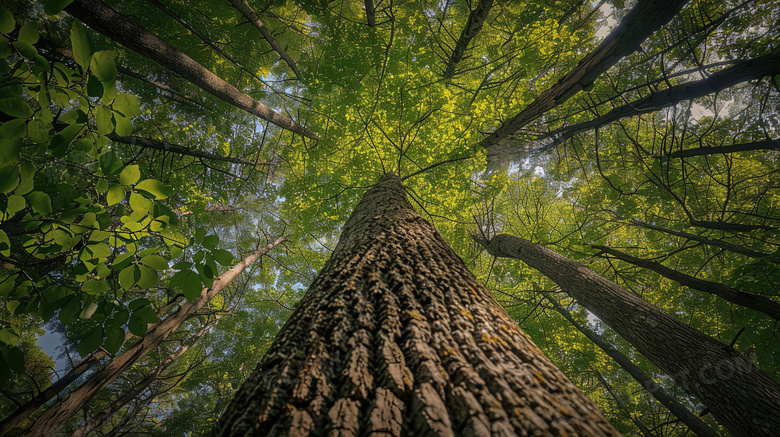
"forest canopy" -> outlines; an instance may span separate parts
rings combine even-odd
[[[671,436],[734,434],[674,376],[666,373],[552,279],[520,260],[500,258],[487,242],[503,234],[518,237],[573,259],[684,324],[727,346],[777,381],[780,376],[778,325],[780,318],[780,208],[778,150],[780,146],[780,7],[772,0],[625,1],[359,0],[200,1],[1,0],[0,11],[0,329],[0,435],[20,435],[51,408],[71,408],[61,427],[74,434],[200,435],[209,433],[234,393],[261,358],[335,248],[346,220],[364,193],[386,173],[398,173],[413,207],[429,221],[534,343],[598,406],[616,429],[626,435]],[[68,404],[66,393],[88,393],[81,405]],[[679,405],[672,408],[657,396],[660,389]],[[704,424],[682,418],[686,412]]]

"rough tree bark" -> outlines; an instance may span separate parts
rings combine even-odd
[[[757,367],[734,350],[693,328],[597,274],[582,264],[570,260],[551,250],[514,236],[502,234],[481,242],[493,256],[519,259],[557,283],[564,291],[597,316],[631,344],[654,364],[672,377],[679,386],[699,399],[712,413],[714,417],[737,437],[776,436],[780,425],[780,385]]]
[[[775,319],[780,321],[780,304],[764,296],[743,292],[719,283],[703,280],[683,273],[656,262],[635,257],[629,254],[606,246],[594,245],[592,247],[616,258],[634,265],[649,269],[686,287],[714,295],[733,303],[755,311],[761,312]]]
[[[550,109],[564,102],[580,91],[589,87],[598,77],[621,59],[637,50],[644,40],[674,17],[689,0],[658,0],[656,1],[639,1],[620,23],[593,51],[588,54],[568,73],[554,85],[542,93],[519,113],[481,141],[479,146],[487,148],[497,144],[543,114]]]
[[[570,312],[548,293],[543,293],[546,299],[551,303],[554,310],[559,313],[577,329],[601,349],[623,369],[683,423],[687,426],[699,437],[720,437],[717,433],[662,387],[656,383],[652,377],[648,375],[625,355],[598,334],[586,326],[581,324],[574,319]]]
[[[335,250],[252,375],[244,382],[213,432],[220,436],[246,435],[421,436],[554,436],[567,435],[598,436],[619,435],[592,403],[537,348],[475,278],[433,227],[417,214],[406,199],[399,176],[390,173],[366,193],[346,224]]]
[[[168,338],[177,330],[182,323],[202,308],[225,287],[233,281],[237,276],[258,259],[276,246],[286,240],[285,236],[252,253],[222,275],[212,283],[211,287],[204,288],[199,296],[193,301],[182,307],[175,313],[151,327],[141,340],[132,347],[115,358],[105,366],[90,376],[87,380],[61,400],[49,408],[23,435],[28,436],[38,436],[48,432],[56,432],[93,397],[114,380],[124,371]]]
[[[573,125],[561,127],[547,134],[542,138],[552,138],[551,142],[538,151],[544,151],[561,144],[579,133],[605,126],[618,120],[656,111],[682,102],[722,91],[741,83],[769,76],[780,74],[780,46],[765,56],[734,63],[731,67],[712,73],[707,74],[703,79],[673,86],[660,91],[654,92],[643,98],[612,109],[607,113],[594,119]]]
[[[482,28],[485,21],[492,7],[493,0],[479,0],[475,8],[470,13],[468,17],[467,22],[456,44],[445,68],[443,76],[446,80],[453,77],[457,65],[462,59],[471,41],[479,32]]]
[[[273,49],[287,64],[293,71],[298,79],[302,78],[295,63],[274,37],[271,31],[267,28],[253,9],[242,0],[230,0],[231,4],[257,29]]]
[[[126,16],[117,12],[100,0],[75,0],[64,10],[106,36],[134,51],[156,62],[218,98],[280,127],[316,140],[316,135],[304,127],[285,117],[231,85],[182,52],[134,23]]]

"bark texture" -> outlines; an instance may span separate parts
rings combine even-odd
[[[566,141],[579,133],[602,127],[621,119],[657,111],[684,101],[690,100],[725,90],[741,83],[769,76],[780,74],[780,47],[765,56],[736,63],[731,67],[706,75],[704,79],[676,85],[664,90],[652,93],[646,97],[615,108],[603,115],[588,121],[569,126],[564,126],[549,133],[544,137],[553,139],[551,143],[544,146],[540,151],[547,150]]]
[[[109,38],[142,55],[156,62],[218,98],[280,127],[313,139],[317,136],[304,127],[285,117],[231,85],[182,52],[134,23],[126,16],[117,12],[100,0],[75,0],[64,10]]]
[[[683,423],[687,426],[699,437],[720,437],[717,433],[681,403],[672,395],[662,387],[656,383],[652,377],[648,375],[625,355],[618,350],[614,346],[588,327],[577,322],[568,310],[546,292],[545,296],[552,305],[554,310],[558,312],[578,330],[583,333],[586,337],[600,348],[634,379]]]
[[[261,362],[239,390],[212,434],[217,435],[347,436],[614,436],[619,435],[592,403],[537,348],[475,278],[435,229],[416,213],[406,199],[399,176],[390,173],[366,193],[345,226],[336,249]]]
[[[635,257],[626,253],[609,247],[594,245],[592,247],[621,260],[637,266],[649,269],[684,286],[717,296],[732,303],[766,314],[776,320],[780,320],[780,304],[766,297],[740,291],[719,283],[703,280],[683,273],[656,262]]]
[[[249,255],[213,282],[211,287],[204,288],[199,296],[193,301],[184,306],[175,313],[151,327],[140,341],[96,372],[91,375],[87,380],[61,400],[48,409],[23,435],[28,436],[37,436],[56,433],[76,413],[93,397],[118,377],[133,364],[170,337],[187,319],[196,313],[202,308],[242,272],[274,247],[284,241],[285,237],[282,237]]]
[[[776,436],[780,425],[780,385],[766,374],[731,348],[694,329],[635,295],[600,276],[582,264],[572,261],[551,250],[514,236],[503,234],[483,243],[493,256],[519,259],[557,283],[566,292],[617,332],[655,365],[671,376],[680,387],[698,398],[712,413],[716,419],[738,437]]]
[[[580,91],[587,88],[602,74],[621,59],[637,50],[643,41],[669,21],[681,10],[688,0],[657,0],[655,1],[639,1],[620,23],[597,47],[580,61],[577,66],[550,88],[541,93],[535,100],[515,116],[480,142],[480,146],[487,148],[497,144],[552,108],[564,102]]]
[[[456,44],[445,68],[443,78],[449,79],[454,76],[457,65],[462,59],[471,41],[479,32],[482,28],[485,21],[492,7],[493,0],[479,0],[475,8],[470,13],[468,17],[467,22]]]

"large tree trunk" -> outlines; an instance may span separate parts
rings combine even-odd
[[[421,436],[554,436],[567,435],[596,436],[619,435],[592,403],[537,348],[475,278],[433,227],[418,215],[406,200],[399,176],[390,173],[366,193],[345,226],[336,249],[252,375],[244,382],[213,432],[220,436],[246,435]]]
[[[317,136],[304,127],[285,117],[231,85],[182,52],[134,23],[127,17],[114,10],[100,0],[76,0],[66,7],[67,12],[108,37],[130,49],[156,62],[218,98],[280,127],[313,139]]]
[[[585,266],[548,249],[521,238],[503,234],[482,243],[493,256],[519,259],[557,283],[566,292],[617,332],[653,363],[672,377],[679,386],[696,397],[711,410],[715,418],[738,437],[776,436],[780,425],[780,385],[733,349],[694,329],[635,295],[600,276]]]
[[[586,55],[577,65],[554,85],[540,94],[534,101],[480,142],[480,146],[487,148],[495,145],[554,107],[566,101],[580,91],[589,87],[598,77],[621,59],[637,50],[649,36],[677,15],[677,14],[689,0],[656,0],[652,1],[639,1],[614,30],[591,52]]]
[[[719,283],[703,280],[672,269],[654,261],[638,258],[624,252],[604,246],[594,245],[592,247],[621,260],[637,266],[649,269],[686,287],[714,295],[733,303],[755,311],[761,312],[775,319],[780,321],[780,304],[764,296],[743,292]]]
[[[285,237],[279,239],[252,253],[222,275],[212,283],[211,287],[204,288],[199,296],[192,302],[184,306],[175,313],[151,327],[140,341],[93,374],[77,388],[70,392],[67,396],[51,407],[26,431],[25,436],[38,436],[48,432],[56,432],[93,397],[133,364],[170,337],[187,319],[196,313],[228,285],[242,272],[274,247],[284,241]]]
[[[683,405],[671,394],[658,384],[628,357],[622,353],[597,333],[588,327],[577,322],[568,310],[561,305],[557,300],[547,293],[543,293],[545,297],[552,305],[554,310],[559,313],[576,328],[613,360],[683,423],[687,426],[699,437],[720,437],[710,427]]]
[[[469,44],[482,28],[485,21],[492,7],[493,0],[479,0],[475,8],[470,13],[468,17],[467,22],[459,38],[447,63],[443,76],[446,80],[454,76],[457,65],[463,57]]]

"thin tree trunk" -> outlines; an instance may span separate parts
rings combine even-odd
[[[677,15],[688,0],[658,0],[656,1],[639,1],[620,23],[593,51],[588,54],[567,74],[554,85],[542,93],[519,113],[481,141],[479,145],[485,148],[495,145],[554,107],[564,102],[580,91],[589,87],[602,74],[621,59],[637,50],[649,36]]]
[[[453,77],[457,65],[462,59],[471,41],[480,31],[492,7],[493,0],[479,0],[475,8],[470,13],[468,17],[467,22],[459,38],[447,63],[443,76],[446,80]]]
[[[545,297],[552,305],[553,309],[559,313],[590,340],[600,348],[657,400],[663,405],[693,432],[700,437],[720,437],[717,433],[675,398],[628,358],[598,334],[588,327],[577,322],[568,310],[547,293],[543,293]]]
[[[703,79],[673,86],[667,89],[655,92],[636,101],[614,108],[607,113],[592,120],[569,126],[564,126],[544,135],[543,138],[552,138],[552,142],[544,146],[540,151],[547,150],[566,141],[579,133],[602,127],[621,119],[657,111],[684,101],[690,100],[725,90],[741,83],[769,76],[780,74],[780,47],[774,50],[771,54],[757,58],[734,63],[733,66],[707,75]]]
[[[193,149],[179,145],[168,143],[167,141],[141,137],[135,136],[120,136],[115,133],[111,133],[106,136],[113,141],[134,146],[151,149],[164,151],[186,156],[190,156],[195,158],[246,165],[256,165],[255,162],[241,158],[227,157],[221,156],[211,153]],[[265,163],[256,163],[259,165],[268,165]]]
[[[503,234],[493,237],[489,242],[481,241],[493,256],[519,259],[557,283],[566,292],[617,332],[654,364],[672,377],[681,388],[698,398],[713,414],[716,419],[738,437],[775,436],[780,426],[780,385],[731,348],[702,333],[595,273],[584,265],[568,259],[551,250],[517,237]]]
[[[432,226],[417,214],[406,199],[399,176],[388,173],[373,189],[368,190],[344,227],[337,247],[254,372],[243,384],[213,431],[218,436],[251,435],[426,436],[619,435],[593,404],[538,349],[475,278]]]
[[[634,219],[631,224],[645,228],[680,237],[710,245],[753,258],[760,258],[770,256],[769,254],[757,251],[719,239],[712,239],[686,232],[670,229],[644,222]]]
[[[292,70],[299,79],[302,77],[295,63],[280,45],[271,32],[264,24],[254,10],[242,0],[230,0],[231,4],[260,32],[263,37]]]
[[[156,380],[174,363],[182,356],[207,332],[217,324],[223,314],[218,314],[217,319],[209,323],[192,336],[174,352],[170,353],[167,358],[145,377],[120,396],[106,408],[81,427],[72,433],[70,437],[84,437],[100,426],[107,420],[111,418],[114,414],[130,402],[138,397],[150,384]]]
[[[370,28],[376,26],[375,15],[375,7],[372,0],[364,0],[364,6],[366,11],[367,23]]]
[[[66,397],[48,409],[23,435],[30,436],[36,436],[59,429],[93,397],[114,380],[125,370],[155,348],[177,330],[182,323],[202,308],[225,287],[229,284],[245,269],[250,266],[259,258],[287,239],[281,236],[275,241],[252,253],[213,282],[210,288],[206,287],[196,299],[165,319],[152,326],[146,334],[140,341],[99,370]]]
[[[74,0],[65,10],[94,29],[121,44],[156,62],[218,98],[280,127],[316,140],[316,134],[278,113],[244,93],[222,79],[182,52],[134,23],[126,16],[117,12],[100,0]]]
[[[766,314],[775,319],[780,321],[780,304],[766,297],[740,291],[719,283],[703,280],[680,272],[653,261],[638,258],[619,250],[594,244],[593,248],[613,256],[621,260],[637,266],[649,269],[684,286],[700,291],[717,296],[732,303]]]
[[[677,151],[669,154],[667,159],[712,155],[717,154],[725,154],[739,152],[762,150],[776,150],[780,149],[780,139],[767,139],[764,140],[739,144],[735,144],[726,146],[704,147],[700,147]]]

